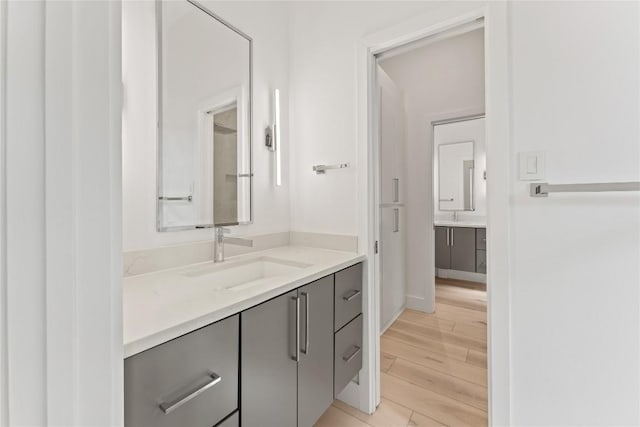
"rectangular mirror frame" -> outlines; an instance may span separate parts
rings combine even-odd
[[[182,226],[163,226],[162,199],[162,106],[162,11],[162,0],[156,0],[155,4],[156,10],[156,56],[157,99],[156,106],[157,123],[156,152],[156,228],[158,232],[180,231],[198,229],[214,228],[216,224],[197,224]],[[197,2],[192,0],[183,0],[194,6],[248,41],[249,45],[249,90],[248,99],[249,104],[247,108],[248,117],[249,159],[249,220],[236,225],[244,225],[253,223],[254,216],[253,161],[253,60],[253,41],[251,37]]]

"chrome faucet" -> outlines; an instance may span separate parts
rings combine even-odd
[[[243,246],[249,247],[253,247],[253,240],[240,238],[230,237],[226,237],[223,235],[230,233],[229,229],[222,227],[215,227],[215,251],[214,262],[223,262],[225,258],[224,255],[224,244],[226,243]]]

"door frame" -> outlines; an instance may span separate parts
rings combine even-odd
[[[376,82],[376,54],[453,28],[484,17],[485,33],[485,108],[486,115],[487,173],[487,247],[488,254],[487,279],[489,284],[487,293],[488,337],[488,373],[489,425],[509,425],[511,420],[510,387],[509,236],[510,207],[508,198],[511,169],[509,91],[510,83],[508,29],[508,5],[503,2],[484,2],[480,3],[449,3],[437,8],[427,15],[418,17],[361,39],[357,47],[357,95],[358,163],[363,166],[358,169],[358,211],[360,220],[358,233],[361,250],[368,258],[364,275],[366,279],[364,345],[368,350],[363,365],[364,369],[357,395],[352,402],[364,411],[372,413],[380,401],[380,338],[379,334],[380,300],[380,272],[379,257],[373,248],[380,237],[379,232],[378,132]]]

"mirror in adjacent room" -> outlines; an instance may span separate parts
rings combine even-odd
[[[194,1],[157,1],[158,51],[158,231],[166,231],[246,224],[252,222],[251,193],[252,182],[251,155],[252,42],[250,38]]]
[[[438,202],[439,210],[444,211],[474,211],[474,141],[465,141],[438,145]]]

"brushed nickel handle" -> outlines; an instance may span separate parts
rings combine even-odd
[[[450,239],[450,228],[446,228],[446,246],[451,246]]]
[[[395,233],[399,232],[399,208],[394,208],[394,228],[393,232]]]
[[[450,228],[451,237],[450,240],[450,245],[453,246],[454,246],[454,228]]]
[[[305,300],[305,347],[300,351],[304,354],[308,354],[310,340],[309,333],[309,309],[310,305],[309,300],[309,294],[306,292],[301,292],[301,295],[304,296]]]
[[[214,373],[209,373],[207,380],[204,384],[192,391],[181,397],[171,401],[162,403],[159,406],[162,411],[166,414],[170,413],[184,404],[198,396],[221,381],[222,379],[220,376]]]
[[[361,292],[360,290],[351,290],[351,291],[343,295],[342,298],[345,301],[350,301],[362,293]]]
[[[393,201],[395,202],[399,202],[399,178],[393,178],[394,199]]]
[[[343,355],[342,359],[347,363],[351,362],[357,355],[359,352],[360,354],[361,349],[359,346],[355,346],[354,344],[353,348],[354,348],[352,352],[348,355]]]
[[[299,332],[300,310],[299,297],[295,296],[290,297],[295,301],[295,354],[291,357],[294,361],[298,362],[300,358],[300,339]]]

